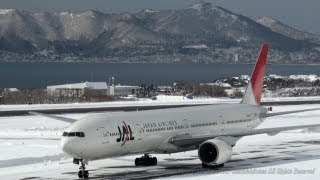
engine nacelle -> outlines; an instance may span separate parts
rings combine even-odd
[[[222,164],[226,162],[231,159],[232,153],[232,148],[229,144],[222,140],[218,139],[212,139],[204,142],[199,146],[198,153],[199,159],[204,163],[208,165],[215,165]]]

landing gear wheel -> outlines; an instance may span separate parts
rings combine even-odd
[[[224,164],[214,165],[208,165],[204,163],[202,163],[202,167],[204,168],[217,169],[224,167]]]
[[[89,172],[85,170],[85,165],[82,159],[78,161],[81,163],[80,169],[79,167],[80,171],[78,173],[78,177],[81,178],[88,179],[89,177]]]
[[[90,178],[89,177],[89,172],[88,171],[84,171],[83,177],[86,179]]]
[[[140,166],[143,165],[143,160],[140,158],[136,158],[135,160],[135,164],[136,166]]]
[[[81,178],[83,178],[83,176],[84,178],[83,173],[81,169],[78,173],[78,177]]]
[[[207,164],[203,163],[202,164],[202,168],[208,168],[209,166]]]
[[[152,158],[147,154],[146,154],[140,158],[136,158],[135,161],[135,165],[138,166],[148,166],[157,165],[157,159],[156,157],[152,157]]]
[[[154,157],[152,159],[152,165],[157,165],[157,159],[158,158]]]

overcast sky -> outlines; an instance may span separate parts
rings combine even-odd
[[[320,0],[206,0],[230,10],[247,16],[254,17],[268,16],[276,18],[290,25],[300,29],[319,34],[320,36]],[[108,12],[138,11],[145,8],[158,9],[180,9],[188,6],[194,0],[0,0],[0,8],[13,8],[22,9],[30,11],[80,11],[93,9]]]

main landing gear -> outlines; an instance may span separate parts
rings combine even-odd
[[[204,168],[213,169],[218,169],[224,167],[224,164],[214,165],[208,165],[204,163],[202,163],[202,167]]]
[[[81,178],[87,179],[89,176],[89,172],[85,170],[85,164],[83,159],[74,159],[73,162],[74,164],[78,164],[81,163],[80,167],[78,168],[80,169],[78,173],[78,177]]]
[[[138,166],[148,166],[157,165],[157,159],[156,157],[152,157],[148,154],[144,154],[144,156],[135,159],[135,165]]]

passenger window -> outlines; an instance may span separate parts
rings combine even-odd
[[[68,132],[63,132],[63,135],[61,136],[68,136]]]

